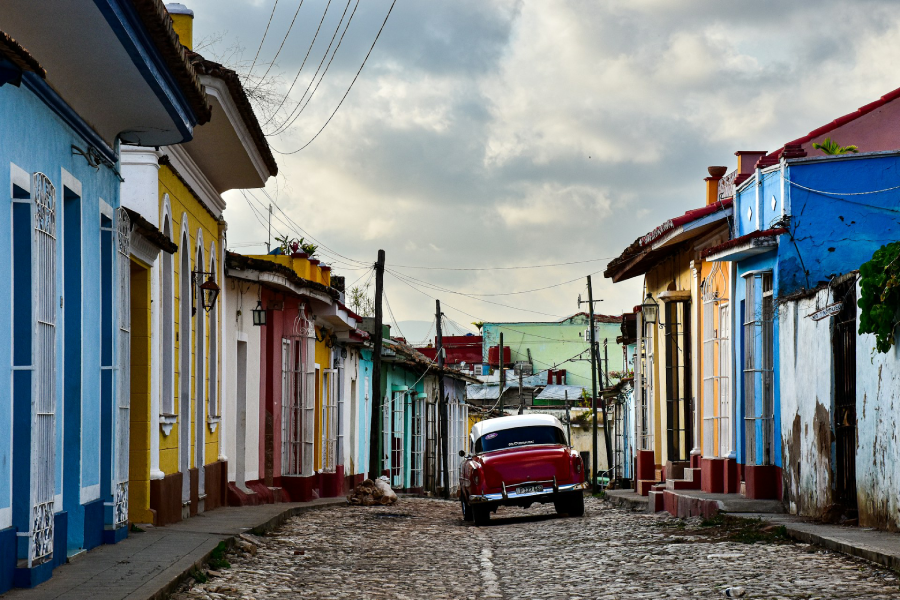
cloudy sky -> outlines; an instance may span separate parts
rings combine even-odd
[[[275,154],[282,172],[266,189],[295,223],[329,248],[321,251],[339,274],[364,283],[379,248],[386,249],[388,270],[415,279],[404,283],[392,272],[386,276],[386,294],[397,321],[431,321],[437,296],[449,318],[466,326],[474,320],[545,320],[577,312],[576,298],[585,292],[584,277],[592,272],[601,312],[617,313],[639,302],[641,280],[613,285],[601,275],[606,263],[639,235],[703,202],[703,178],[709,165],[735,166],[735,150],[771,150],[900,86],[900,13],[892,1],[726,2],[719,0],[455,0],[398,0],[360,78],[329,125],[310,146],[292,155]],[[348,88],[388,11],[389,0],[331,0],[294,0],[280,0],[252,75],[259,80],[269,67],[296,13],[296,20],[262,88],[279,102],[300,70],[290,96],[265,130],[272,133],[309,89],[315,92],[291,126],[269,139],[276,151],[291,152],[305,145],[324,124]],[[255,55],[276,0],[186,0],[195,13],[195,39],[220,40],[201,52],[246,69]],[[241,193],[228,193],[229,244],[240,252],[260,251],[267,234]],[[313,77],[336,30],[333,51],[351,14],[353,18],[318,89]],[[490,270],[438,270],[527,266],[590,261],[549,268]],[[533,293],[472,297],[451,293],[505,294],[575,281]],[[323,14],[321,29],[304,67],[300,68]],[[295,237],[297,232],[274,219],[274,228]]]

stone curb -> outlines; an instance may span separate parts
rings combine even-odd
[[[829,550],[850,556],[857,557],[896,571],[900,571],[900,549],[894,554],[872,547],[861,544],[855,544],[830,536],[808,530],[817,526],[812,523],[792,523],[778,518],[786,515],[778,515],[726,513],[730,516],[746,519],[760,519],[765,522],[774,525],[784,526],[789,537],[800,542],[817,545]],[[634,498],[607,496],[604,500],[615,506],[633,511],[646,512],[650,509],[648,503]],[[900,546],[900,536],[898,536],[898,546]]]
[[[287,507],[280,513],[260,524],[246,531],[255,535],[263,535],[281,526],[289,519],[302,513],[320,508],[346,504],[346,498],[340,497],[320,501],[315,504]],[[150,595],[146,596],[147,600],[165,600],[176,591],[179,585],[188,579],[192,571],[201,570],[207,564],[219,542],[214,545],[189,567],[173,577]],[[221,540],[229,549],[233,547],[239,534],[228,536]]]
[[[754,517],[741,517],[741,515],[731,515],[743,518],[760,518],[767,523],[784,526],[789,536],[793,539],[806,543],[817,545],[832,551],[863,559],[896,571],[900,570],[900,554],[891,554],[876,548],[869,547],[861,544],[853,544],[836,538],[806,530],[803,524],[796,524],[767,519],[765,515],[758,515]],[[900,543],[900,535],[897,542]]]

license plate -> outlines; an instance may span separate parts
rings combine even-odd
[[[535,493],[543,492],[543,485],[526,485],[524,486],[520,486],[516,488],[516,494],[519,495]]]

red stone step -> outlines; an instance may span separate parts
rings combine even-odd
[[[657,484],[658,482],[654,480],[637,480],[636,493],[642,496],[647,496],[652,486]]]
[[[665,510],[664,503],[664,491],[651,491],[649,494],[648,512],[655,513],[660,511]]]

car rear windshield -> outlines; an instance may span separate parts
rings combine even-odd
[[[564,434],[559,428],[552,426],[529,426],[495,431],[482,436],[476,441],[475,452],[480,453],[503,449],[533,445],[548,444],[566,445],[566,440]]]

